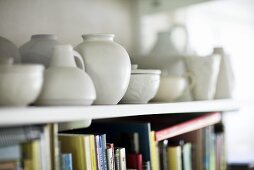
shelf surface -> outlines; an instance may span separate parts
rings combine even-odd
[[[137,104],[130,104],[108,105],[81,106],[70,106],[48,107],[28,106],[30,107],[4,107],[0,108],[0,127],[9,126],[31,124],[49,123],[56,122],[66,122],[82,120],[100,119],[109,118],[121,117],[142,115],[159,114],[184,113],[201,112],[226,111],[231,111],[240,109],[242,103],[234,100],[213,100],[211,101],[198,101],[190,102],[168,103]]]

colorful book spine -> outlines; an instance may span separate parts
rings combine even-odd
[[[61,154],[61,170],[73,170],[72,163],[72,154],[68,153],[70,154]]]
[[[104,160],[102,153],[102,142],[101,135],[97,135],[99,134],[95,135],[95,141],[96,151],[97,165],[97,169],[99,170],[103,170],[104,168],[103,161],[104,163],[103,159]]]

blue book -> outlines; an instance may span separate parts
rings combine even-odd
[[[107,170],[107,163],[106,148],[106,134],[102,134],[101,136],[102,142],[102,152],[103,162],[104,170]]]
[[[72,154],[70,153],[66,154],[61,154],[61,170],[73,170],[72,163]]]
[[[102,136],[99,134],[95,134],[95,142],[96,152],[97,168],[99,170],[103,170],[105,169],[104,164],[104,160],[102,150],[103,150],[102,145]]]

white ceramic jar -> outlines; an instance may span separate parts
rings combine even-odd
[[[50,58],[52,54],[53,47],[60,44],[60,42],[58,42],[57,37],[56,35],[48,34],[36,34],[38,35],[33,35],[31,36],[31,40],[27,42],[20,47],[21,58],[21,62],[24,63],[36,63],[43,64],[46,68],[49,66]]]
[[[124,95],[127,89],[129,83],[131,71],[131,65],[129,56],[126,50],[120,45],[114,41],[114,35],[110,34],[90,34],[82,36],[84,41],[75,48],[79,52],[83,58],[85,63],[86,72],[90,75],[95,85],[97,97],[94,104],[117,104],[121,99]]]

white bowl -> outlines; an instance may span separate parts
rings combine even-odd
[[[155,102],[171,102],[181,96],[188,85],[188,81],[186,77],[176,76],[162,76],[161,79],[159,89],[156,95],[153,100]]]
[[[145,70],[139,69],[135,70],[135,68],[132,72],[128,88],[124,96],[121,101],[121,103],[140,104],[148,103],[156,94],[160,83],[160,75],[161,71],[159,70]]]
[[[36,100],[40,93],[42,87],[43,81],[43,74],[44,68],[42,65],[34,64],[31,64],[27,65],[1,65],[0,68],[0,105],[5,106],[24,106],[28,105],[32,103]]]

